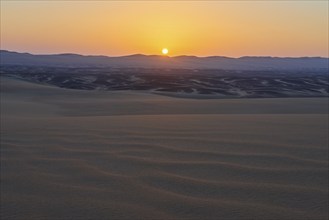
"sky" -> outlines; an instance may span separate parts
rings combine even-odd
[[[278,56],[283,57],[318,56],[329,57],[328,32],[329,22],[328,1],[189,1],[61,1],[17,1],[1,0],[1,49],[40,54],[71,53],[98,55],[119,56],[133,54],[161,54],[162,48],[168,48],[170,56],[186,55],[207,56],[227,56],[231,57],[250,56]]]

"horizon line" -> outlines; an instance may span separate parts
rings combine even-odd
[[[329,59],[329,55],[328,57],[320,56],[281,56],[261,55],[248,55],[236,57],[233,57],[221,55],[198,56],[196,55],[188,55],[186,54],[173,56],[158,54],[146,54],[138,53],[123,55],[116,56],[112,56],[101,54],[83,54],[66,52],[58,53],[38,53],[24,52],[5,49],[0,49],[0,51],[3,51],[17,53],[35,55],[43,55],[47,56],[56,55],[75,55],[89,57],[102,57],[115,58],[119,58],[137,56],[144,56],[149,57],[153,56],[160,57],[177,58],[182,57],[206,58],[213,58],[217,57],[220,58],[237,59],[250,57],[253,58],[320,58]]]

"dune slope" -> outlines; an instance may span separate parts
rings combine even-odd
[[[135,92],[78,91],[44,86],[1,77],[1,219],[328,219],[328,98],[220,100],[204,100],[182,99]]]

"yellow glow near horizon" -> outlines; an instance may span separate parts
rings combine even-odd
[[[83,1],[0,1],[1,7],[1,49],[35,53],[72,53],[116,56],[140,53],[145,54],[159,54],[159,49],[164,45],[171,49],[170,56],[185,55],[210,56],[215,55],[238,57],[243,56],[328,56],[328,1],[193,1],[189,2],[183,1]]]
[[[162,54],[165,55],[167,55],[169,51],[168,50],[167,48],[163,48],[162,50]]]

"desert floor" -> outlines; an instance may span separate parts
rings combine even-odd
[[[30,83],[2,77],[1,82],[1,219],[43,219],[47,220],[88,219],[241,219],[328,219],[328,98],[228,99],[185,99],[131,91],[116,92],[71,90]]]

